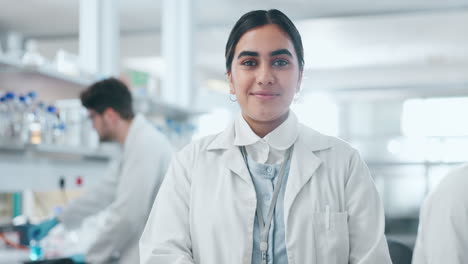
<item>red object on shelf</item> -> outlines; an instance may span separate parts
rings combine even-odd
[[[83,182],[83,180],[81,176],[79,176],[76,178],[76,182],[77,186],[82,186]]]

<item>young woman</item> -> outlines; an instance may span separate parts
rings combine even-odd
[[[241,17],[232,30],[226,46],[226,65],[231,94],[236,97],[242,111],[233,124],[219,134],[202,139],[187,146],[173,160],[157,198],[140,243],[141,263],[199,263],[203,264],[276,263],[317,263],[321,264],[348,263],[374,264],[391,263],[384,233],[384,215],[382,205],[369,172],[356,150],[338,139],[323,135],[299,123],[290,106],[295,94],[299,91],[304,65],[301,37],[293,23],[284,14],[277,10],[250,12]]]

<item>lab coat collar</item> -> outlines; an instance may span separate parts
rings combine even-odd
[[[293,145],[297,138],[299,133],[299,124],[296,115],[291,111],[289,111],[287,119],[279,126],[263,138],[263,139],[255,134],[242,115],[243,114],[239,114],[237,119],[235,120],[234,125],[235,132],[234,145],[239,146],[246,146],[254,144],[261,140],[264,140],[267,144],[275,149],[280,150],[284,150],[288,149],[292,145]]]
[[[295,176],[290,178],[286,187],[285,208],[290,208],[295,198],[303,186],[307,183],[314,173],[319,167],[322,162],[313,152],[327,149],[331,147],[331,143],[329,137],[321,134],[314,130],[299,124],[299,135],[295,143],[291,161],[290,174]],[[229,127],[215,137],[211,143],[207,146],[207,151],[226,150],[223,155],[223,163],[232,171],[238,175],[253,188],[253,183],[243,159],[238,146],[233,144],[235,136],[235,126],[233,122]]]
[[[309,151],[318,151],[326,149],[332,147],[328,136],[323,135],[318,132],[299,123],[297,124],[298,127],[297,132],[298,130],[297,143],[304,144]],[[215,137],[212,142],[208,144],[207,151],[235,148],[239,148],[234,144],[235,136],[235,122],[232,122],[226,129]]]
[[[132,121],[130,126],[129,129],[127,136],[123,145],[123,152],[125,153],[133,146],[137,136],[137,131],[141,130],[146,125],[147,121],[143,115],[139,114],[137,114]]]

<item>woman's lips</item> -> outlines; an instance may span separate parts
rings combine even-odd
[[[256,97],[256,98],[263,99],[272,99],[278,97],[280,94],[268,92],[254,92],[256,93],[252,93],[250,94]]]

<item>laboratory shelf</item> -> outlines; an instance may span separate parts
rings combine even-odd
[[[12,76],[12,78],[25,77],[29,78],[33,77],[42,77],[50,80],[48,81],[60,82],[64,84],[78,85],[79,86],[85,87],[91,84],[93,80],[89,79],[72,76],[61,73],[55,70],[40,66],[26,65],[17,60],[7,57],[3,55],[0,55],[0,72],[6,73],[4,77]]]
[[[67,147],[56,145],[48,145],[42,144],[40,145],[32,145],[35,149],[38,153],[60,154],[73,155],[80,156],[88,159],[107,160],[111,158],[115,153],[98,148],[94,149],[78,147]],[[30,146],[31,148],[31,145],[27,145]]]
[[[206,111],[198,109],[178,106],[170,103],[164,102],[160,100],[147,98],[134,97],[134,101],[135,107],[138,111],[143,113],[147,116],[163,116],[167,119],[171,119],[181,121],[187,120],[198,115],[206,114]]]
[[[0,90],[8,91],[14,91],[20,93],[25,93],[31,91],[38,91],[42,99],[48,101],[53,101],[63,99],[73,99],[77,98],[80,92],[98,79],[94,78],[88,78],[72,76],[59,72],[51,68],[25,65],[18,60],[15,60],[0,54]],[[146,96],[142,97],[134,96],[135,106],[138,110],[149,116],[163,116],[170,119],[177,120],[186,120],[194,116],[206,113],[203,111],[187,107],[182,107]]]
[[[14,143],[4,143],[0,144],[0,163],[2,184],[0,184],[0,191],[7,192],[15,192],[26,189],[41,190],[49,190],[57,187],[58,179],[66,178],[69,185],[79,177],[83,179],[85,183],[91,183],[103,175],[111,160],[119,154],[118,148],[107,146],[99,147],[95,149],[80,147],[58,146],[42,144],[38,145]]]
[[[58,71],[49,65],[40,66],[26,65],[19,60],[10,58],[0,54],[0,91],[4,92],[8,91],[12,91],[18,94],[25,94],[31,91],[36,91],[44,102],[51,102],[63,99],[73,99],[78,97],[81,91],[91,84],[94,80],[92,76],[82,77],[84,76],[71,76]]]
[[[57,156],[57,158],[71,157],[72,158],[79,158],[97,160],[102,160],[106,161],[110,159],[117,154],[116,153],[115,149],[105,148],[99,148],[91,149],[93,148],[73,147],[56,145],[40,144],[36,145],[34,144],[6,143],[2,143],[0,146],[0,153],[7,154],[7,153],[18,154],[27,154],[25,153],[46,157],[44,156],[52,157]]]

